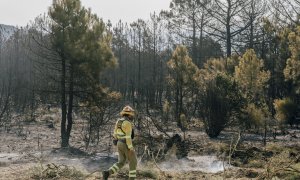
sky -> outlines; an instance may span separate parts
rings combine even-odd
[[[153,13],[155,10],[158,14],[162,9],[168,9],[171,0],[81,0],[83,6],[87,8],[91,8],[93,13],[95,13],[106,22],[109,18],[115,25],[120,19],[124,22],[130,23],[139,19],[149,19],[150,13]],[[17,26],[25,26],[32,20],[39,15],[47,12],[50,5],[51,7],[52,0],[0,0],[0,24],[10,25]]]

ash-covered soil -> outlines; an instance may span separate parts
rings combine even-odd
[[[90,143],[87,149],[84,140],[84,133],[85,123],[76,115],[70,141],[71,148],[65,149],[60,149],[60,111],[54,108],[49,110],[40,109],[37,113],[36,121],[32,122],[25,122],[15,117],[11,126],[3,127],[0,128],[0,179],[6,180],[15,179],[33,179],[32,175],[37,167],[47,167],[47,164],[65,165],[76,168],[84,174],[83,179],[101,179],[100,171],[106,169],[117,161],[117,155],[113,146],[110,140],[113,124],[105,126],[100,134],[101,138],[98,143],[94,142]],[[144,146],[136,147],[139,161],[138,169],[145,171],[151,170],[160,179],[249,179],[257,176],[263,171],[263,167],[254,168],[236,167],[227,165],[228,159],[224,152],[229,148],[230,142],[234,141],[236,137],[236,131],[228,130],[222,133],[219,138],[213,139],[208,138],[201,128],[192,128],[186,134],[186,138],[189,144],[188,157],[181,159],[177,159],[176,152],[179,147],[172,147],[166,154],[164,159],[150,164],[144,159],[145,151]],[[268,142],[276,143],[279,146],[300,146],[300,130],[296,129],[291,129],[289,134],[277,136],[276,141],[270,135]],[[257,147],[262,148],[262,135],[244,134],[243,145],[250,147]],[[123,179],[126,175],[126,167],[125,171],[111,177],[111,179]],[[141,175],[136,179],[149,179]]]
[[[48,111],[41,109],[37,112],[36,122],[25,122],[20,120],[21,117],[14,117],[14,119],[9,126],[0,128],[0,175],[0,179],[6,180],[13,179],[22,179],[26,178],[30,179],[30,169],[37,166],[44,166],[51,163],[62,164],[77,168],[87,174],[107,168],[109,166],[117,160],[116,155],[109,152],[114,152],[113,147],[108,145],[108,141],[103,143],[91,143],[88,149],[83,141],[84,133],[84,123],[79,119],[75,119],[71,135],[70,142],[72,148],[64,149],[60,149],[60,125],[59,120],[60,114],[59,110],[54,108]],[[108,139],[108,135],[104,136],[104,138]]]

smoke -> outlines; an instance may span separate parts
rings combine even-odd
[[[189,171],[201,171],[207,173],[216,173],[224,170],[224,164],[226,168],[230,166],[229,165],[218,160],[216,156],[189,156],[186,158],[181,159],[177,159],[175,155],[171,156],[170,154],[167,161],[162,162],[158,164],[160,168],[164,171],[186,172]],[[46,152],[45,156],[48,157],[48,163],[63,164],[86,170],[88,172],[92,172],[96,170],[109,168],[111,165],[117,161],[117,154],[98,153],[92,157],[78,157],[66,156],[62,154],[50,155]],[[19,154],[15,153],[0,153],[0,162],[5,163],[11,163],[20,161],[23,157]],[[41,156],[37,152],[34,156]]]
[[[9,162],[16,160],[14,159],[19,159],[19,154],[15,153],[0,153],[0,162],[6,163]]]
[[[183,172],[190,171],[200,171],[208,173],[216,173],[222,171],[224,171],[224,166],[226,167],[230,166],[228,164],[221,162],[223,161],[218,160],[216,156],[191,156],[193,157],[189,157],[182,159],[170,159],[166,161],[159,164],[159,167],[164,171],[179,171]]]

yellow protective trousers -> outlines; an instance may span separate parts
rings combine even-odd
[[[113,165],[113,166],[109,168],[109,173],[112,174],[116,173],[117,172],[125,165],[127,159],[129,162],[129,180],[134,180],[136,177],[137,157],[135,152],[133,151],[135,150],[129,151],[129,150],[124,142],[118,141],[117,145],[119,157],[118,155],[118,162]]]

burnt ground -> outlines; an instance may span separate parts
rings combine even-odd
[[[101,135],[100,143],[94,142],[87,148],[83,140],[84,134],[84,122],[75,116],[75,122],[71,136],[70,143],[72,148],[64,149],[60,149],[60,141],[59,110],[55,109],[49,111],[41,110],[37,112],[37,117],[35,122],[14,121],[12,126],[8,128],[0,128],[0,179],[6,180],[11,179],[34,179],[33,175],[37,168],[44,169],[50,164],[65,165],[76,168],[85,175],[79,179],[101,179],[100,171],[107,168],[117,161],[117,157],[114,148],[111,144],[109,132],[112,132],[112,125],[107,125]],[[188,155],[199,159],[178,160],[175,155],[179,151],[180,147],[176,146],[175,150],[170,148],[165,157],[155,162],[145,156],[145,147],[142,145],[136,148],[139,155],[139,169],[143,169],[144,175],[140,174],[137,179],[148,179],[153,176],[145,176],[148,170],[158,179],[245,179],[258,178],[261,173],[265,171],[265,167],[257,165],[253,162],[261,163],[255,157],[262,159],[267,159],[279,153],[274,151],[274,145],[281,147],[300,147],[300,130],[296,129],[290,129],[288,134],[277,136],[275,141],[270,134],[268,141],[271,151],[262,146],[262,136],[258,134],[244,134],[242,137],[243,143],[232,156],[231,163],[234,166],[229,167],[220,163],[223,159],[227,162],[229,158],[224,154],[228,154],[230,150],[230,143],[235,141],[237,134],[235,130],[226,130],[216,139],[209,139],[201,127],[196,127],[186,133],[186,141],[188,145]],[[223,168],[225,167],[225,171],[215,172],[204,169],[199,165],[214,158],[211,168],[216,168],[216,166]],[[127,176],[125,171],[117,176],[113,176],[112,179],[122,179]],[[154,148],[149,147],[147,152],[154,152]],[[300,149],[296,148],[293,152],[300,154]]]

